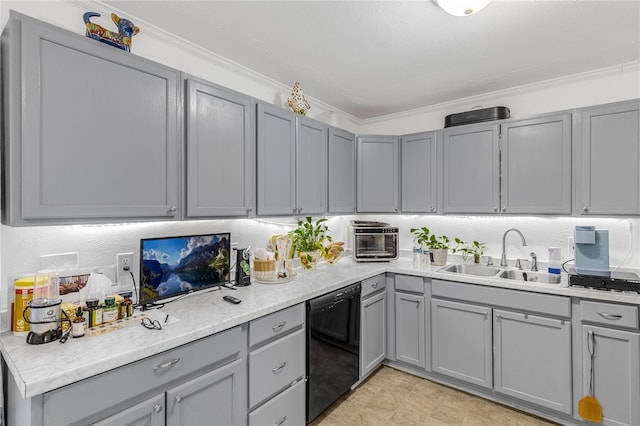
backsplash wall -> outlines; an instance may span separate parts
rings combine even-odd
[[[80,268],[111,265],[115,264],[117,252],[135,252],[133,274],[138,281],[139,244],[141,238],[196,234],[212,232],[231,232],[232,242],[238,242],[240,247],[264,247],[270,235],[290,231],[295,226],[296,218],[266,218],[262,219],[239,219],[173,222],[160,222],[102,225],[45,226],[39,227],[8,227],[3,225],[0,230],[0,301],[0,311],[4,313],[10,304],[14,278],[37,271],[40,266],[40,255],[77,252]],[[549,246],[561,247],[563,260],[567,260],[567,240],[576,225],[593,225],[600,229],[608,229],[610,234],[610,267],[640,268],[640,218],[604,218],[465,216],[403,215],[329,216],[329,228],[334,239],[346,241],[349,247],[347,228],[350,220],[355,219],[386,221],[400,228],[400,241],[401,255],[408,257],[412,246],[412,238],[409,228],[427,226],[434,234],[485,242],[488,246],[485,254],[500,259],[502,235],[508,228],[515,227],[522,231],[528,243],[527,247],[522,247],[518,236],[509,235],[507,239],[507,252],[510,259],[528,258],[531,251],[537,254],[541,262],[547,262]],[[6,321],[2,321],[0,328],[5,329]]]

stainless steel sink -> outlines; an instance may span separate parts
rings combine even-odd
[[[498,268],[473,264],[452,264],[442,268],[437,271],[442,272],[447,272],[480,276],[492,277],[498,274],[501,270]]]
[[[502,278],[520,281],[535,282],[542,283],[555,284],[559,284],[561,281],[561,275],[555,274],[550,274],[543,272],[538,272],[518,270],[505,270],[500,273],[499,277]]]

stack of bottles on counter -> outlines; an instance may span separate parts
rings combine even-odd
[[[101,304],[99,299],[95,298],[87,299],[84,307],[73,304],[70,312],[65,309],[67,315],[71,320],[73,337],[80,337],[84,336],[85,329],[99,326],[104,324],[133,316],[133,310],[134,306],[131,297],[131,293],[122,293],[124,294],[111,295],[104,297],[104,303]]]

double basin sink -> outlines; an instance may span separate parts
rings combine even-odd
[[[543,272],[530,271],[510,269],[504,269],[491,266],[485,266],[474,264],[452,264],[438,269],[438,272],[445,272],[459,274],[463,274],[486,277],[493,277],[519,281],[534,282],[552,284],[559,284],[561,281],[561,275],[554,274],[550,274]]]

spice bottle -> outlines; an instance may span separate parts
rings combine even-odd
[[[85,319],[83,315],[83,311],[82,307],[78,307],[76,314],[72,321],[72,337],[76,338],[84,336],[85,332],[85,327],[86,323]]]
[[[102,323],[106,323],[118,320],[118,309],[115,301],[115,297],[105,297],[105,303],[103,308],[102,317]]]
[[[119,318],[121,319],[131,317],[133,314],[133,303],[129,294],[124,294],[124,299],[121,303],[119,309]]]

